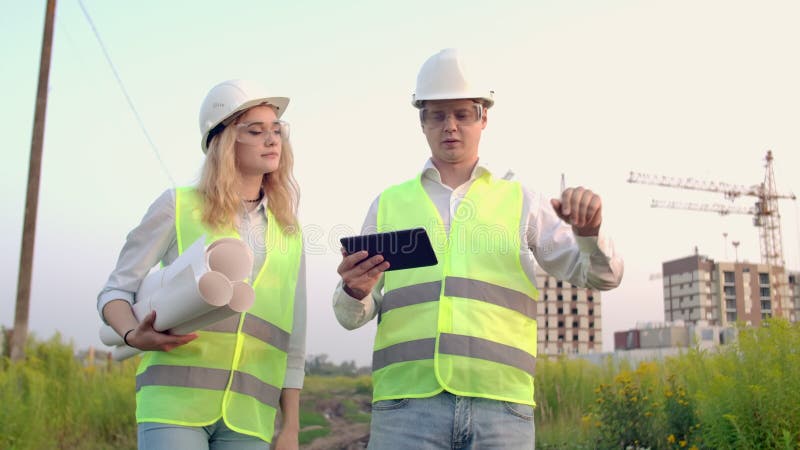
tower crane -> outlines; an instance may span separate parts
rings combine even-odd
[[[759,228],[760,246],[762,263],[766,264],[770,275],[776,267],[783,269],[785,265],[782,246],[782,238],[778,200],[783,199],[796,200],[794,193],[778,193],[774,175],[772,150],[766,153],[764,180],[758,184],[748,186],[688,178],[678,178],[631,172],[627,182],[720,193],[731,202],[742,196],[756,197],[755,205],[748,207],[716,203],[712,204],[652,200],[651,207],[657,207],[712,212],[722,215],[733,214],[745,214],[753,216],[753,225]],[[781,293],[781,276],[779,274],[775,292],[779,305]],[[738,248],[738,241],[733,244]]]
[[[753,216],[753,225],[759,228],[761,256],[762,262],[772,267],[784,267],[780,218],[778,206],[778,199],[797,199],[793,193],[779,193],[776,188],[773,165],[773,157],[771,149],[765,156],[765,174],[764,181],[756,185],[748,186],[687,178],[678,178],[631,172],[627,182],[721,193],[728,199],[733,201],[742,196],[756,197],[755,205],[749,207],[721,204],[705,204],[652,200],[651,207],[658,207],[713,212],[723,215],[732,214],[747,214]]]

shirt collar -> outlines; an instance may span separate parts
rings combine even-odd
[[[266,217],[267,213],[268,201],[267,195],[265,194],[254,211],[258,211],[258,212]]]
[[[265,217],[267,216],[268,198],[266,194],[265,194],[255,208],[249,211],[245,209],[243,212],[244,215],[250,215],[257,214],[262,215]]]
[[[431,158],[428,158],[424,164],[421,176],[436,182],[441,183],[441,174],[435,166]],[[480,177],[485,174],[492,175],[491,171],[485,163],[479,158],[470,176],[470,181]]]

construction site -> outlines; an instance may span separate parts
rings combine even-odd
[[[627,182],[721,194],[728,203],[705,203],[652,200],[651,207],[716,213],[722,215],[737,214],[751,216],[753,225],[757,228],[761,258],[759,262],[739,261],[738,249],[741,241],[731,241],[735,255],[734,260],[716,260],[700,253],[696,246],[693,254],[681,256],[663,262],[661,273],[651,275],[651,280],[661,280],[663,286],[664,322],[642,324],[634,329],[615,333],[615,350],[624,350],[713,345],[723,344],[731,340],[733,326],[738,323],[751,326],[760,326],[765,318],[780,317],[795,323],[800,317],[800,287],[798,283],[799,272],[786,267],[779,204],[781,200],[796,200],[794,193],[778,191],[776,184],[773,151],[768,151],[764,159],[764,179],[759,183],[747,185],[631,172]],[[748,206],[738,205],[734,201],[744,197],[754,198],[754,203]],[[727,245],[727,233],[723,233]]]

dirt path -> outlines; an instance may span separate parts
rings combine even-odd
[[[333,424],[329,435],[316,439],[311,443],[300,448],[303,450],[361,450],[366,448],[366,444],[369,436],[369,425],[365,423],[359,423],[351,424],[344,422]]]
[[[369,437],[369,423],[364,421],[364,414],[369,415],[371,408],[371,396],[364,394],[355,394],[351,392],[342,392],[323,398],[306,397],[306,404],[313,405],[314,411],[322,415],[327,421],[331,431],[328,435],[320,437],[307,444],[301,446],[301,450],[365,450]],[[303,431],[311,430],[310,426]]]

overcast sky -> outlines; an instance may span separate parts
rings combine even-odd
[[[591,1],[353,1],[323,2],[83,1],[165,164],[162,168],[128,107],[77,0],[61,0],[57,8],[29,324],[38,337],[50,337],[56,329],[82,347],[99,344],[95,298],[113,266],[127,232],[138,223],[149,204],[167,188],[194,183],[202,163],[197,117],[200,102],[211,85],[228,78],[253,78],[292,101],[284,118],[291,123],[298,179],[302,188],[301,221],[318,245],[308,257],[309,319],[308,352],[369,364],[374,324],[352,333],[341,328],[333,316],[330,297],[337,281],[338,237],[358,231],[370,204],[383,188],[416,175],[429,153],[410,100],[419,67],[427,57],[444,47],[460,47],[481,61],[480,74],[491,81],[497,98],[481,143],[480,157],[502,176],[510,168],[528,188],[549,196],[557,194],[563,172],[569,185],[584,185],[603,195],[605,228],[625,258],[626,273],[621,287],[602,296],[604,348],[613,349],[613,332],[642,322],[664,320],[661,284],[648,278],[661,270],[661,263],[698,251],[718,260],[734,259],[732,240],[740,241],[739,259],[759,260],[758,232],[750,217],[649,208],[651,198],[709,203],[723,202],[722,195],[626,183],[630,170],[751,185],[764,180],[763,157],[771,148],[779,191],[800,193],[800,61],[800,3],[792,1],[603,0]],[[0,324],[10,328],[13,320],[28,163],[45,2],[0,0],[0,83],[5,89],[0,116],[4,139],[0,231]],[[790,268],[798,269],[798,210],[795,201],[781,201],[784,253]],[[736,205],[749,206],[754,199],[740,199]]]

